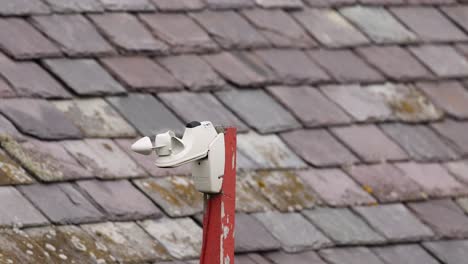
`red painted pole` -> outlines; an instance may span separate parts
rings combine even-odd
[[[200,259],[201,264],[234,264],[234,242],[235,212],[236,173],[236,128],[227,128],[225,131],[225,165],[222,189],[220,194],[205,196],[205,212],[203,222],[203,244]]]

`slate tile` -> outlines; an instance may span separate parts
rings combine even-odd
[[[43,248],[32,240],[30,238],[26,233],[18,229],[13,230],[11,229],[5,229],[0,232],[0,244],[2,249],[1,252],[0,261],[4,263],[52,263],[50,258],[44,248]]]
[[[423,246],[440,260],[445,263],[456,264],[463,264],[466,260],[468,256],[468,240],[452,240],[450,241],[445,241],[423,242]]]
[[[370,46],[357,49],[357,53],[364,58],[367,62],[375,67],[383,73],[387,77],[393,80],[402,81],[418,79],[429,79],[432,75],[422,64],[405,49],[398,46],[386,46],[384,47]]]
[[[246,171],[259,169],[262,167],[254,161],[250,159],[243,153],[239,152],[239,150],[237,150],[236,153],[236,163],[237,171]]]
[[[331,241],[326,237],[302,216],[298,213],[287,213],[287,214],[276,212],[266,212],[264,213],[260,213],[254,214],[254,217],[261,222],[280,243],[284,251],[289,253],[303,251],[307,249],[317,249],[331,245]],[[297,230],[301,230],[301,232],[289,232],[292,225]]]
[[[440,123],[435,123],[431,125],[438,133],[447,139],[454,144],[457,150],[464,155],[468,155],[468,134],[466,133],[468,130],[468,122],[459,122],[452,120],[447,120]]]
[[[334,103],[331,101],[318,90],[315,88],[307,86],[292,87],[286,86],[272,86],[267,89],[276,99],[286,107],[307,127],[316,127],[326,125],[346,124],[351,121],[350,117]]]
[[[11,137],[17,140],[24,140],[24,137],[9,120],[2,115],[0,115],[0,135],[6,136],[4,135],[6,135]]]
[[[132,57],[121,57],[107,58],[102,60],[103,64],[108,68],[110,72],[114,74],[117,78],[123,82],[133,90],[147,92],[156,92],[179,89],[182,88],[182,84],[176,80],[173,76],[162,67],[150,59],[151,58],[134,56]]]
[[[50,7],[53,11],[61,13],[86,12],[98,12],[103,11],[103,8],[99,1],[91,0],[70,0],[66,1],[56,0],[45,0],[45,1]]]
[[[130,178],[145,176],[146,174],[132,159],[111,140],[107,139],[86,139],[82,141],[63,141],[62,143],[66,150],[88,170],[96,177],[103,179]]]
[[[236,48],[253,48],[269,46],[269,42],[265,39],[261,33],[259,32],[241,16],[237,13],[233,11],[220,11],[216,12],[210,11],[206,11],[199,13],[193,13],[189,15],[203,27],[214,40],[222,47],[227,49]]]
[[[118,139],[114,141],[114,142],[143,169],[152,176],[158,177],[174,175],[191,175],[191,168],[190,164],[188,164],[173,168],[158,168],[154,163],[155,158],[156,160],[155,153],[149,156],[145,156],[132,151],[130,146],[138,139]]]
[[[468,15],[467,17],[468,11],[468,6],[458,5],[456,6],[445,6],[441,7],[441,10],[453,21],[460,27],[466,31],[467,29],[468,31]]]
[[[239,54],[223,52],[218,54],[202,56],[214,69],[217,72],[224,78],[229,81],[239,86],[256,86],[260,84],[263,84],[269,80],[269,74],[261,69],[254,68],[251,64],[249,65],[247,56],[242,56]]]
[[[115,223],[109,222],[83,225],[81,227],[95,239],[97,244],[98,243],[105,245],[111,255],[115,258],[117,262],[124,263],[137,263],[156,260],[165,260],[169,259],[169,255],[162,245],[150,237],[143,229],[133,222],[117,222]]]
[[[210,93],[200,93],[180,92],[178,93],[162,93],[158,94],[159,98],[173,111],[187,123],[196,120],[202,121],[207,120],[211,121],[215,125],[221,125],[226,127],[231,126],[235,126],[240,132],[244,132],[248,130],[248,127],[233,114],[228,110]]]
[[[457,204],[463,209],[466,214],[468,214],[468,198],[460,198],[456,200]]]
[[[381,81],[383,80],[383,76],[367,64],[360,58],[349,50],[334,51],[320,49],[322,50],[317,50],[308,52],[309,56],[317,63],[325,69],[333,78],[339,82],[370,82]]]
[[[468,60],[458,53],[456,51],[453,47],[449,46],[441,45],[425,45],[423,46],[413,47],[409,50],[432,71],[439,77],[445,77],[443,78],[454,77],[462,77],[467,75],[468,69]]]
[[[257,219],[250,215],[241,213],[242,214],[236,214],[236,223],[235,231],[236,235],[235,244],[235,252],[255,252],[262,251],[275,250],[280,248],[280,244],[269,232]]]
[[[20,191],[51,220],[54,224],[72,224],[98,221],[103,219],[103,214],[88,200],[77,190],[75,186],[69,183],[59,183],[61,184],[47,185],[42,185],[38,184],[19,187]]]
[[[396,143],[391,140],[375,125],[354,125],[352,126],[331,128],[331,132],[350,148],[361,159],[367,162],[377,162],[387,160],[404,160],[408,158],[408,156]]]
[[[236,264],[269,264],[269,262],[259,255],[258,254],[250,253],[252,254],[236,255],[234,259]]]
[[[385,9],[381,7],[373,7],[356,6],[352,7],[347,7],[340,9],[340,13],[343,15],[353,23],[375,42],[380,44],[385,43],[403,43],[414,42],[417,38],[413,33],[409,31],[401,24]]]
[[[242,13],[250,23],[270,41],[274,47],[283,48],[293,47],[300,48],[306,48],[316,46],[316,43],[307,34],[303,28],[299,26],[289,14],[282,10],[249,9],[242,12]],[[284,1],[280,0],[280,2],[289,3],[293,4],[299,1]],[[272,2],[271,4],[276,1],[261,1],[264,2]]]
[[[422,90],[427,97],[435,104],[442,109],[447,113],[457,118],[468,118],[468,109],[466,106],[468,103],[468,92],[459,82],[451,81],[447,81],[445,82],[423,82],[417,83],[417,87]]]
[[[0,208],[3,213],[0,216],[0,226],[22,226],[43,225],[48,223],[47,219],[19,192],[13,187],[5,186],[0,188]]]
[[[293,116],[264,91],[258,90],[245,90],[243,91],[235,90],[217,92],[216,94],[220,100],[239,116],[252,127],[261,133],[267,133],[284,131],[300,127],[300,125]]]
[[[165,11],[191,11],[203,9],[205,7],[205,3],[201,0],[152,0],[153,4],[157,7],[158,10]]]
[[[12,56],[18,59],[26,59],[43,57],[56,56],[60,54],[59,49],[51,42],[24,20],[16,18],[0,19],[0,44],[3,50]],[[21,38],[17,37],[11,37],[14,36],[21,36]]]
[[[294,16],[299,23],[315,38],[322,44],[330,48],[362,45],[369,42],[365,36],[361,33],[350,23],[346,20],[337,12],[331,9],[305,9],[302,11],[293,13]],[[332,2],[327,0],[326,2]]]
[[[283,133],[281,136],[284,141],[300,156],[309,163],[315,166],[330,166],[351,164],[357,162],[357,158],[326,130],[322,129],[316,129],[314,130],[297,130],[290,132]],[[313,139],[311,140],[305,140],[307,139]]]
[[[265,257],[267,258],[275,264],[291,263],[300,264],[325,264],[325,262],[313,251],[308,251],[296,254],[291,254],[280,251],[275,251],[277,252],[271,252],[266,254]]]
[[[152,236],[164,246],[171,256],[177,259],[185,259],[198,257],[202,243],[202,230],[191,218],[185,218],[173,219],[164,218],[157,220],[145,220],[139,224]]]
[[[70,56],[78,56],[97,55],[113,53],[113,49],[86,18],[80,15],[53,15],[49,16],[39,16],[33,17],[32,21],[35,26],[60,46],[63,52]]]
[[[158,179],[148,178],[134,181],[135,185],[154,201],[157,205],[163,209],[165,213],[172,217],[190,216],[202,212],[203,208],[203,195],[196,190],[192,179],[187,177],[179,176],[172,176]]]
[[[255,0],[258,6],[265,8],[275,8],[294,9],[300,9],[304,6],[301,0]]]
[[[410,0],[406,1],[402,0],[360,0],[359,2],[363,4],[376,6],[385,5],[389,5],[387,6],[394,5],[401,5],[407,3],[405,2],[419,1],[417,0]],[[450,0],[445,0],[446,1],[452,1]],[[444,1],[444,0],[440,0],[440,1]],[[428,0],[430,1],[432,0]]]
[[[372,251],[386,263],[397,263],[418,264],[422,263],[433,264],[438,264],[439,262],[435,259],[426,251],[420,246],[415,244],[408,245],[398,245],[381,247],[373,248]]]
[[[436,163],[432,164],[420,164],[411,162],[409,163],[399,163],[395,164],[406,176],[410,178],[417,183],[422,187],[425,193],[432,197],[443,197],[461,195],[468,194],[468,188],[464,186],[459,182],[452,177],[446,169],[439,164]]]
[[[15,62],[0,54],[0,74],[13,89],[18,96],[48,98],[63,98],[70,97],[70,95],[62,86],[37,64],[33,62]],[[28,78],[24,78],[24,76],[28,76]]]
[[[315,225],[338,245],[349,245],[372,244],[382,243],[386,240],[380,235],[374,231],[360,218],[346,208],[341,209],[323,208],[315,208],[317,209],[303,211],[303,214]]]
[[[151,32],[140,23],[136,17],[128,13],[109,13],[101,15],[92,15],[88,17],[95,23],[98,29],[115,45],[119,48],[131,52],[141,52],[145,51],[159,53],[163,53],[168,50],[168,46],[162,42],[153,38]]]
[[[347,173],[359,183],[365,191],[373,195],[381,202],[392,202],[412,200],[419,200],[425,198],[427,195],[423,193],[423,189],[413,180],[392,164],[382,163],[383,164],[365,165],[350,167],[346,169]]]
[[[443,165],[447,168],[451,175],[453,175],[455,178],[463,183],[468,184],[468,161],[466,160],[462,160],[458,161],[455,161],[446,163]]]
[[[15,92],[14,92],[12,87],[6,81],[2,79],[0,79],[0,98],[6,98],[13,97],[15,96]]]
[[[146,23],[154,35],[168,44],[172,52],[200,52],[213,51],[218,49],[218,45],[209,37],[208,33],[204,31],[204,29],[188,16],[184,14],[145,14],[139,16],[144,23]]]
[[[299,171],[298,174],[304,182],[304,183],[309,185],[320,197],[322,201],[331,206],[342,206],[357,205],[372,204],[376,203],[376,200],[366,192],[359,187],[351,178],[342,171],[338,169],[310,169],[303,171]]]
[[[100,98],[93,98],[91,99],[84,99],[60,101],[53,101],[52,103],[70,119],[82,132],[87,137],[132,137],[136,136],[136,132],[107,102]]]
[[[414,159],[418,161],[429,161],[453,159],[458,157],[456,151],[451,148],[433,131],[423,125],[386,124],[381,126],[381,127],[388,136],[396,142]]]
[[[131,94],[126,97],[112,97],[108,98],[108,102],[118,110],[127,121],[137,129],[139,133],[148,136],[152,136],[158,133],[165,132],[168,130],[174,130],[177,134],[181,134],[184,126],[182,122],[172,113],[158,100],[151,95],[143,94]],[[159,120],[156,123],[155,120]]]
[[[239,212],[250,213],[267,211],[272,209],[272,206],[261,193],[256,190],[252,186],[249,182],[251,181],[249,173],[238,173],[236,176],[236,211]]]
[[[11,120],[18,129],[25,134],[37,137],[43,139],[56,139],[77,138],[81,137],[81,133],[77,127],[61,112],[50,103],[44,100],[36,99],[4,99],[0,101],[0,111],[10,120]]]
[[[384,264],[381,259],[378,258],[369,248],[361,247],[357,247],[353,248],[342,248],[326,249],[319,251],[320,256],[331,264],[338,264],[342,263],[353,264],[365,263],[370,264]]]
[[[123,180],[121,181],[80,181],[76,183],[88,196],[92,198],[103,211],[107,217],[113,220],[133,220],[147,218],[156,218],[162,215],[161,211],[142,193],[137,189],[128,181]]]
[[[3,148],[22,165],[22,166],[39,179],[46,182],[67,180],[88,178],[92,176],[90,172],[88,171],[81,165],[57,142],[50,142],[31,140],[20,144],[11,139],[5,139],[0,142]]]
[[[401,204],[392,204],[388,205],[382,205],[374,207],[355,207],[354,210],[372,227],[379,232],[390,241],[411,241],[424,239],[432,237],[433,235],[432,231],[425,225],[404,206]]]
[[[0,15],[18,15],[41,14],[46,14],[50,12],[48,8],[42,1],[38,0],[20,0],[12,2],[8,0],[2,0],[0,3]]]
[[[274,71],[282,84],[297,84],[306,82],[311,83],[321,82],[330,80],[330,77],[303,52],[299,50],[290,50],[268,49],[266,50],[260,50],[255,52],[256,55],[260,57],[262,61]]]
[[[181,55],[179,56],[166,57],[158,60],[158,62],[177,78],[182,83],[191,90],[195,91],[206,90],[217,90],[222,88],[227,84],[211,67],[206,61],[195,55]]]
[[[253,0],[205,0],[206,3],[209,8],[214,9],[222,10],[223,9],[235,9],[252,7],[255,5]]]
[[[459,41],[467,40],[467,36],[453,24],[437,9],[433,7],[397,7],[391,9],[391,12],[412,31],[416,33],[421,40],[427,42],[436,42]]]
[[[6,185],[27,184],[33,183],[34,181],[22,167],[7,155],[4,151],[0,149],[0,185],[2,186]]]
[[[454,202],[448,199],[442,200],[433,200],[421,203],[412,203],[408,204],[409,208],[440,237],[459,238],[467,237],[468,232],[468,219],[462,209]]]
[[[115,11],[150,11],[155,10],[155,7],[151,4],[149,0],[99,0],[106,10]]]
[[[281,212],[296,211],[300,211],[300,210],[313,207],[317,201],[311,188],[307,185],[292,171],[257,171],[248,175],[248,182],[254,189],[256,191],[260,193],[275,207]]]

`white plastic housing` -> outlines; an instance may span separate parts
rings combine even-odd
[[[198,191],[205,193],[219,193],[221,190],[223,181],[225,162],[225,153],[224,134],[218,134],[214,141],[210,144],[207,158],[192,162],[192,174],[194,181],[195,186]]]

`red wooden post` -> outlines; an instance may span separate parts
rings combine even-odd
[[[225,165],[222,189],[220,194],[205,196],[205,212],[203,222],[203,244],[200,259],[201,264],[234,264],[234,242],[235,212],[236,173],[236,128],[227,128],[225,131]]]

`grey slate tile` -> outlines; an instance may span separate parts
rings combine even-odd
[[[265,8],[275,8],[294,9],[300,9],[304,6],[301,0],[255,0],[258,6]]]
[[[468,184],[468,161],[466,160],[459,160],[461,161],[456,161],[445,163],[444,166],[448,169],[449,173],[453,176],[459,181],[465,184]]]
[[[435,123],[431,125],[437,132],[454,145],[459,152],[464,155],[468,154],[468,136],[466,132],[468,128],[468,122],[460,122],[452,120],[447,119],[440,123]]]
[[[468,60],[462,55],[457,52],[452,46],[444,45],[422,45],[424,46],[413,47],[409,50],[433,72],[439,77],[445,78],[454,77],[463,77],[467,75],[468,69]]]
[[[111,97],[107,99],[122,115],[127,121],[135,127],[140,134],[148,136],[152,136],[158,133],[165,132],[168,130],[173,130],[177,133],[181,134],[183,131],[183,123],[161,103],[157,99],[150,95],[144,94],[131,94],[126,97]]]
[[[447,81],[445,82],[421,82],[416,84],[418,88],[422,90],[432,102],[440,108],[444,110],[448,114],[457,118],[468,118],[468,108],[465,107],[468,103],[468,91],[459,82],[451,81]]]
[[[238,173],[236,176],[236,211],[241,212],[250,213],[267,211],[272,209],[272,206],[263,195],[253,188],[251,184],[249,183],[250,179],[248,173]]]
[[[14,93],[13,89],[10,84],[8,84],[4,79],[0,80],[0,98],[5,98],[14,97],[15,95],[15,91]]]
[[[184,11],[191,10],[189,11],[204,9],[205,5],[204,1],[200,0],[152,0],[153,4],[157,7],[158,10],[165,11]]]
[[[82,136],[80,130],[61,112],[50,103],[44,100],[36,99],[2,99],[0,105],[0,112],[4,114],[8,119],[12,121],[19,130],[25,134],[37,137],[43,139],[57,139],[78,138]]]
[[[435,234],[425,225],[402,204],[391,204],[389,205],[382,205],[371,207],[355,207],[354,210],[373,228],[390,241],[412,241],[430,238]]]
[[[338,245],[350,245],[373,244],[384,243],[385,239],[371,228],[360,218],[347,208],[340,209],[324,208],[316,208],[311,210],[306,210],[302,212],[305,216],[307,218]]]
[[[103,214],[70,183],[59,183],[61,184],[47,185],[41,185],[37,184],[33,185],[19,187],[20,191],[51,220],[54,224],[72,224],[98,221],[103,219]]]
[[[282,133],[281,136],[284,141],[300,156],[309,163],[315,166],[323,166],[348,165],[357,162],[357,158],[326,130],[324,129],[315,129],[313,130],[297,130],[290,132]]]
[[[177,93],[159,93],[158,96],[166,105],[187,123],[194,121],[203,121],[207,120],[212,122],[215,125],[232,126],[236,127],[238,131],[243,132],[247,131],[248,127],[223,105],[210,93],[201,93],[179,92]]]
[[[331,241],[326,237],[301,215],[297,213],[291,213],[285,214],[277,212],[268,212],[264,213],[258,213],[253,215],[272,233],[272,235],[279,240],[283,249],[287,252],[294,252],[303,251],[306,249],[317,249],[331,245]],[[294,226],[295,230],[301,230],[301,232],[290,232],[290,228]]]
[[[468,214],[468,198],[460,198],[456,200],[457,203],[466,214]]]
[[[439,259],[445,263],[456,264],[461,264],[465,263],[468,256],[468,240],[454,240],[450,241],[446,241],[424,242],[423,245],[424,247]]]
[[[92,198],[103,211],[110,220],[134,220],[146,218],[156,218],[162,215],[161,211],[142,193],[129,182],[124,180],[118,181],[92,181],[78,181],[77,184],[88,196]]]
[[[431,264],[439,264],[439,262],[420,246],[416,244],[412,244],[408,245],[398,245],[381,247],[373,248],[372,251],[386,263],[395,263],[418,264],[422,263]]]
[[[6,186],[4,187],[0,187],[0,208],[3,213],[1,214],[0,219],[0,226],[20,226],[43,225],[48,223],[46,218],[24,197],[14,187]]]
[[[328,263],[333,264],[339,264],[343,263],[352,264],[358,264],[362,263],[371,264],[384,264],[384,262],[375,255],[369,248],[361,247],[356,247],[354,248],[342,248],[326,249],[319,251],[320,256],[325,259]]]
[[[262,251],[275,250],[280,248],[280,244],[269,232],[261,223],[252,216],[247,214],[239,213],[241,214],[236,214],[235,241],[235,252],[257,252]]]
[[[151,4],[149,0],[97,0],[100,1],[106,10],[117,11],[150,11],[155,9],[153,5]]]
[[[465,30],[468,29],[468,20],[466,16],[468,9],[466,6],[445,6],[440,9],[450,18],[450,19],[460,27]]]
[[[53,11],[65,13],[70,12],[94,12],[103,11],[103,8],[99,1],[91,0],[71,0],[67,1],[55,0],[45,0],[45,1],[50,7]]]
[[[253,7],[255,4],[253,0],[205,0],[205,1],[207,5],[210,9],[220,10],[225,9],[233,9],[244,8]]]
[[[5,185],[28,184],[35,182],[22,167],[5,153],[1,148],[0,150],[0,185],[4,186]]]
[[[0,232],[0,244],[2,247],[2,255],[0,258],[1,261],[7,263],[8,261],[11,262],[29,263],[40,262],[46,263],[51,261],[50,257],[46,255],[40,253],[47,253],[39,244],[32,240],[30,238],[26,233],[20,230],[5,229]],[[33,254],[38,253],[40,254]]]
[[[2,115],[0,115],[0,134],[7,135],[17,140],[24,140],[24,137],[9,120]]]
[[[17,15],[40,14],[46,14],[50,12],[48,7],[42,2],[38,0],[23,0],[15,1],[14,3],[8,0],[2,0],[0,3],[1,8],[0,9],[0,15]]]
[[[459,155],[451,148],[439,137],[431,130],[427,127],[422,125],[415,125],[415,126],[400,124],[386,124],[381,126],[385,133],[395,141],[414,159],[420,161],[455,159]]]
[[[308,251],[300,253],[294,254],[287,253],[280,251],[275,251],[277,252],[273,252],[263,255],[273,263],[276,264],[290,263],[301,264],[327,264],[313,251]]]
[[[259,90],[240,91],[238,90],[216,92],[216,94],[220,100],[252,127],[261,133],[268,133],[288,130],[300,127],[300,125],[295,118],[270,96],[263,91]]]

